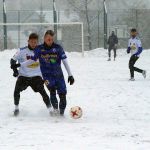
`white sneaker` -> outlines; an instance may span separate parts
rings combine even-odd
[[[146,77],[146,72],[147,71],[143,70],[142,74],[145,79]]]
[[[134,78],[130,78],[129,81],[135,81],[135,79]]]

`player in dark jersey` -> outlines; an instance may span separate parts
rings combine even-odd
[[[67,57],[62,47],[54,42],[54,32],[51,30],[49,30],[45,33],[44,38],[44,43],[38,46],[34,52],[35,52],[35,55],[33,56],[27,56],[28,59],[36,60],[39,59],[41,72],[46,85],[50,92],[50,97],[52,105],[54,109],[54,113],[56,114],[60,113],[60,115],[64,115],[64,113],[66,106],[66,96],[67,92],[66,85],[64,78],[63,72],[61,66],[61,61],[62,61],[67,71],[68,75],[68,82],[71,86],[74,82],[74,78],[70,70],[70,68],[68,64]],[[58,93],[60,101],[59,104],[59,111],[58,108],[58,101],[56,96],[56,92]]]

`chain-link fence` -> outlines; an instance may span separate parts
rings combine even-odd
[[[54,26],[57,26],[57,42],[61,44],[62,44],[66,51],[72,51],[81,52],[82,50],[82,24],[78,22],[79,23],[75,22],[69,23],[70,22],[67,15],[63,11],[57,12],[58,21],[58,25],[56,25],[52,24],[53,20],[53,12],[51,11],[10,11],[8,12],[7,13],[7,26],[6,24],[5,28],[7,31],[7,41],[4,41],[4,27],[3,22],[0,26],[0,49],[3,50],[4,48],[4,44],[5,46],[7,42],[7,47],[8,49],[17,48],[24,46],[27,44],[29,34],[33,32],[37,33],[39,36],[39,43],[42,43],[44,34],[48,29],[54,30]],[[12,26],[11,23],[15,23]]]
[[[150,48],[150,41],[149,43],[150,37],[150,32],[149,28],[150,18],[150,10],[148,9],[126,9],[122,10],[118,9],[108,9],[107,20],[107,33],[108,38],[112,31],[115,31],[119,39],[119,48],[126,48],[128,42],[127,42],[130,37],[130,29],[133,28],[137,28],[139,35],[140,39],[142,40],[143,46],[146,49]],[[92,49],[96,48],[97,47],[104,47],[104,17],[103,10],[101,11],[90,11],[88,12],[91,19],[90,20],[91,37],[92,45]],[[89,35],[88,33],[86,21],[84,21],[85,23],[85,35]],[[87,39],[85,36],[86,42],[84,42],[88,45],[89,44]],[[95,18],[92,17],[95,16]]]
[[[140,9],[134,9],[132,10],[109,10],[108,15],[108,32],[109,34],[111,30],[114,30],[118,36],[120,45],[120,47],[126,47],[127,43],[127,39],[128,39],[130,35],[129,33],[131,28],[137,28],[139,33],[139,37],[140,37],[143,43],[143,47],[147,49],[148,48],[150,48],[149,39],[150,41],[150,32],[149,28],[150,18],[150,10]]]
[[[118,9],[108,9],[108,27],[107,25],[108,37],[111,33],[111,31],[115,31],[119,39],[119,48],[127,48],[127,41],[130,36],[129,33],[130,29],[133,27],[137,28],[139,32],[139,36],[142,40],[144,49],[150,48],[150,41],[149,43],[150,35],[149,25],[150,21],[150,10],[140,9],[126,9],[122,10]],[[99,47],[104,47],[104,18],[103,9],[101,10],[87,10],[89,11],[81,10],[77,12],[75,11],[57,11],[57,16],[58,22],[84,22],[84,30],[85,50],[93,49]],[[46,29],[54,28],[50,25],[49,28],[44,26],[30,26],[26,27],[20,26],[12,26],[7,28],[7,44],[9,49],[16,48],[24,46],[27,42],[28,36],[30,33],[35,31],[39,33],[40,37],[40,43],[43,39],[43,35]],[[34,23],[32,22],[39,23],[47,23],[53,22],[53,11],[42,11],[44,10],[36,11],[29,11],[22,10],[18,11],[7,11],[7,22],[10,23]],[[63,37],[60,41],[68,51],[81,51],[81,30],[80,26],[67,26],[61,27],[61,36]],[[3,50],[4,48],[4,29],[1,25],[0,32],[0,49]],[[0,22],[3,23],[3,13],[1,10],[0,15]],[[89,48],[89,44],[91,44],[91,48]],[[88,21],[87,19],[88,16]]]

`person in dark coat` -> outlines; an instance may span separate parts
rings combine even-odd
[[[113,30],[112,33],[109,37],[108,42],[108,57],[109,55],[108,61],[111,61],[111,50],[115,51],[114,52],[114,62],[116,57],[116,53],[118,42],[118,38],[115,34]]]

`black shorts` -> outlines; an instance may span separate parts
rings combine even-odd
[[[37,76],[33,77],[29,77],[19,76],[16,82],[15,91],[20,91],[20,92],[26,89],[30,86],[33,90],[34,92],[38,92],[44,89],[44,82],[42,78],[43,77]]]

